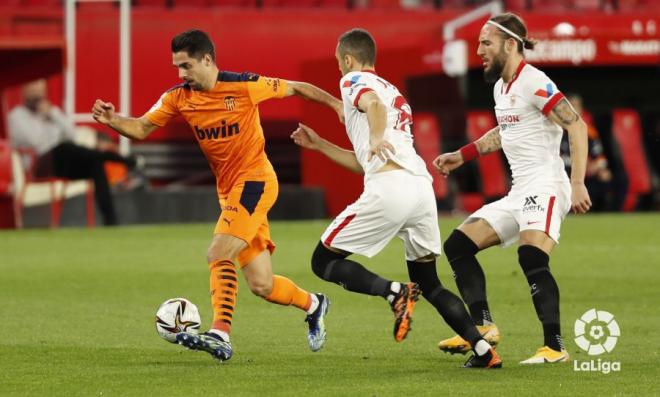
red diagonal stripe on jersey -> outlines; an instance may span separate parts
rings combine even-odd
[[[344,228],[355,218],[356,214],[353,214],[346,217],[330,234],[323,243],[327,246],[331,246],[332,242],[339,232]]]
[[[553,207],[555,202],[555,196],[551,196],[549,200],[547,214],[546,220],[545,233],[549,235],[551,220],[553,211]]]

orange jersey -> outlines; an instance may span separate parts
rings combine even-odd
[[[258,110],[258,104],[267,99],[284,97],[286,89],[286,81],[273,78],[269,78],[250,73],[237,73],[220,71],[215,86],[209,91],[194,91],[185,83],[174,87],[163,94],[159,100],[144,116],[152,123],[158,126],[163,126],[176,116],[181,115],[190,126],[215,175],[219,194],[226,195],[237,182],[248,180],[264,180],[276,178],[274,170],[264,151],[265,141]]]

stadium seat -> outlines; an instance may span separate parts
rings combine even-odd
[[[578,10],[594,11],[599,10],[601,9],[602,3],[601,5],[601,0],[575,0],[573,3],[573,7]]]
[[[369,2],[369,8],[374,9],[400,9],[401,5],[399,0],[372,0],[370,1]]]
[[[61,0],[21,0],[21,5],[25,7],[59,7],[63,5],[63,1]]]
[[[256,7],[256,0],[209,0],[209,6],[214,7]]]
[[[651,10],[657,6],[656,0],[619,0],[615,3],[618,7],[618,10],[622,12],[631,12],[647,10]]]
[[[509,189],[509,182],[503,164],[500,151],[479,158],[477,161],[481,180],[482,193],[486,201],[491,201],[502,197],[506,195]],[[467,137],[470,142],[474,141],[478,139],[485,133],[497,125],[491,111],[470,111],[467,115]]]
[[[572,9],[572,2],[563,0],[532,0],[532,7],[535,12],[544,13],[542,12],[553,13],[560,12],[564,12],[568,11]]]
[[[0,196],[5,196],[11,194],[12,173],[11,158],[11,148],[9,142],[6,140],[0,140]]]
[[[205,7],[209,5],[209,1],[207,0],[173,0],[172,3],[173,7]]]
[[[320,6],[324,8],[348,8],[349,2],[350,1],[344,0],[320,0]]]
[[[0,139],[0,229],[13,228],[15,227],[12,185],[11,149],[9,141],[4,139]]]
[[[283,7],[293,8],[298,7],[313,7],[318,6],[319,0],[262,0],[262,5],[264,8]]]
[[[17,227],[23,227],[22,216],[23,208],[33,206],[50,204],[50,226],[54,228],[59,227],[64,200],[82,194],[86,194],[87,225],[92,228],[95,224],[95,213],[94,190],[93,182],[89,180],[79,180],[73,181],[63,178],[52,177],[46,178],[33,178],[32,169],[37,160],[34,151],[22,149],[13,149],[11,153],[12,178],[14,199],[14,213]],[[24,166],[27,160],[28,166]]]
[[[433,186],[436,198],[442,200],[446,198],[448,189],[446,179],[440,176],[431,163],[441,152],[441,130],[435,115],[431,113],[425,113],[421,112],[414,115],[413,134],[414,132],[416,150],[427,166],[427,168],[433,177]]]
[[[506,4],[506,9],[513,12],[516,12],[528,10],[528,9],[531,5],[531,0],[508,0],[504,3]]]
[[[140,7],[160,7],[164,8],[168,6],[169,4],[169,0],[136,0],[135,2],[135,6]]]
[[[623,211],[631,211],[635,210],[639,196],[647,194],[651,192],[651,176],[642,141],[641,126],[639,114],[634,109],[615,109],[612,114],[612,130],[613,136],[618,144],[621,158],[628,180],[628,185]]]
[[[0,7],[14,7],[22,5],[22,1],[24,0],[3,0],[5,1],[0,1]]]

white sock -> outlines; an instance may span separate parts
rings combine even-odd
[[[391,282],[390,286],[390,290],[392,293],[388,295],[386,299],[391,305],[396,295],[401,291],[401,283],[397,282]]]
[[[222,338],[225,342],[230,342],[230,338],[228,333],[224,331],[215,329],[210,329],[208,332],[218,336]]]
[[[487,353],[490,349],[491,347],[485,340],[481,339],[477,343],[474,348],[475,352],[478,356],[482,356]]]
[[[310,293],[311,298],[311,302],[310,306],[306,312],[308,313],[306,314],[311,314],[318,308],[319,304],[319,300],[316,294],[312,294]]]

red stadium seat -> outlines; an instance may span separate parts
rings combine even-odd
[[[650,193],[651,189],[651,176],[642,141],[641,127],[639,115],[634,109],[615,109],[612,114],[613,122],[613,135],[619,146],[622,161],[628,180],[628,187],[625,201],[624,202],[624,211],[632,211],[636,208],[638,196]]]
[[[12,150],[8,140],[0,139],[0,229],[7,228],[14,228],[16,225],[14,215],[14,198],[12,186],[13,173],[12,162]]]
[[[8,140],[0,140],[0,196],[10,195],[11,191],[12,179],[12,157],[11,147]]]
[[[508,0],[504,3],[506,4],[506,9],[509,11],[517,12],[519,11],[523,11],[527,10],[528,2],[530,0]]]
[[[413,131],[415,139],[414,140],[417,152],[427,165],[427,168],[433,177],[433,187],[437,199],[445,199],[447,195],[447,184],[446,179],[439,175],[431,163],[441,152],[441,130],[435,115],[431,113],[418,113],[414,115]]]
[[[298,7],[313,7],[318,6],[319,0],[262,0],[262,6],[266,8],[277,7],[287,7],[291,8]]]
[[[0,1],[0,7],[14,7],[19,6],[21,5],[23,0],[3,0],[5,1]]]
[[[573,2],[573,6],[575,9],[582,10],[587,10],[589,11],[600,10],[602,5],[601,4],[601,0],[576,0]]]
[[[50,225],[53,229],[59,227],[64,203],[68,198],[84,194],[86,199],[87,225],[92,228],[95,224],[94,186],[92,180],[69,180],[65,178],[54,177],[36,178],[31,174],[36,162],[36,155],[32,150],[18,149],[13,149],[11,155],[12,184],[13,188],[12,194],[14,198],[14,213],[15,223],[18,228],[23,227],[23,208],[40,205],[49,205],[51,214]],[[24,164],[25,159],[29,159],[27,169]]]
[[[256,0],[209,0],[208,4],[213,7],[256,7]]]
[[[324,8],[347,8],[348,6],[348,1],[346,0],[320,0],[320,6]]]
[[[563,0],[532,0],[532,7],[535,12],[551,12],[549,13],[558,12],[564,12],[572,9],[572,2]]]
[[[209,1],[207,0],[173,0],[173,7],[205,7],[209,5]]]
[[[369,8],[376,9],[399,9],[401,8],[400,1],[398,0],[371,0],[369,3]]]
[[[140,7],[160,7],[165,8],[168,4],[168,0],[136,0],[135,2],[135,6]]]
[[[490,200],[502,197],[506,195],[509,189],[509,185],[500,152],[496,152],[477,159],[481,180],[482,192],[486,200]],[[485,133],[496,126],[496,122],[491,111],[470,111],[467,116],[467,136],[469,141],[474,141],[478,139]]]
[[[651,11],[653,9],[657,9],[658,5],[657,0],[619,0],[615,3],[618,5],[618,10],[624,12],[630,12],[647,10]]]
[[[61,0],[23,0],[20,2],[22,6],[31,7],[59,7],[63,5],[63,1]]]

